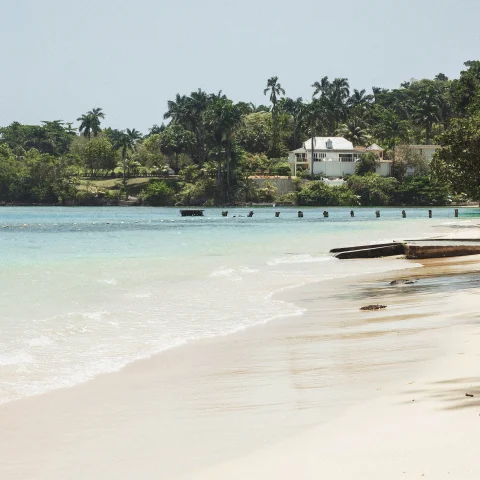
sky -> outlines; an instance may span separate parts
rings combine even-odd
[[[73,122],[82,114],[95,107],[102,107],[106,115],[103,125],[118,129],[135,128],[146,134],[153,124],[161,124],[168,100],[199,88],[216,93],[220,90],[235,101],[269,103],[263,93],[268,77],[277,76],[288,97],[310,98],[313,91],[311,84],[325,76],[349,78],[351,88],[370,90],[372,86],[394,88],[409,79],[433,78],[439,71],[452,78],[458,77],[466,60],[480,60],[480,0],[344,0],[335,2],[320,0],[203,0],[84,0],[80,2],[65,0],[0,0],[0,126],[16,121],[26,124],[37,124],[43,120],[61,120]]]

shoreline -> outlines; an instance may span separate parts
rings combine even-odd
[[[347,342],[348,350],[359,348],[368,358],[368,353],[359,341],[376,343],[377,339],[388,339],[388,333],[369,329],[369,325],[389,325],[391,309],[370,315],[386,319],[362,325],[359,330],[345,336],[322,325],[320,338],[311,332],[318,328],[314,317],[339,300],[334,298],[331,303],[315,301],[308,313],[299,318],[284,318],[225,336],[200,340],[127,365],[119,372],[102,375],[84,384],[14,401],[0,407],[0,432],[0,445],[9,460],[6,472],[16,478],[37,470],[36,478],[55,479],[68,472],[68,478],[107,478],[111,475],[121,478],[131,478],[133,468],[140,468],[138,462],[142,457],[145,478],[181,478],[204,471],[214,479],[232,461],[247,467],[242,461],[269,448],[275,449],[278,441],[305,435],[319,424],[332,424],[349,409],[348,404],[365,401],[366,387],[372,388],[381,378],[384,384],[388,383],[388,369],[395,367],[400,375],[416,364],[399,359],[406,352],[397,352],[400,357],[387,367],[367,366],[356,372],[363,382],[344,385],[330,376],[329,369],[339,367],[334,363],[320,368],[301,366],[304,361],[316,363],[315,351],[326,342]],[[369,284],[382,278],[399,278],[423,272],[426,279],[440,269],[459,275],[476,269],[480,258],[463,257],[429,262],[430,266],[372,274],[362,278],[352,277],[337,279],[334,285]],[[311,302],[311,296],[323,282],[312,282],[281,293],[288,301]],[[351,308],[352,300],[343,298],[341,309],[332,317],[358,319],[358,311]],[[178,459],[189,452],[192,460],[188,469],[178,472],[167,458]],[[249,418],[261,418],[266,433],[252,431],[241,424]],[[282,352],[296,355],[294,372],[287,366]],[[314,372],[326,373],[327,385],[316,385]],[[408,306],[397,306],[397,311],[412,319],[421,312],[409,313]],[[285,384],[284,376],[287,371],[301,383],[296,386]],[[193,454],[197,441],[206,434],[208,438],[197,456]],[[128,454],[124,451],[132,436],[141,443]],[[116,467],[110,463],[123,451],[127,458]],[[165,446],[167,432],[171,441],[183,441],[174,448]],[[421,331],[420,337],[431,343],[432,332]],[[110,445],[101,456],[93,451],[102,445]],[[433,361],[426,355],[417,359],[417,365]],[[163,463],[155,461],[161,441]],[[389,352],[376,352],[377,357],[388,359]],[[39,441],[44,446],[37,455],[34,447]],[[295,395],[300,395],[303,407],[299,409]],[[91,466],[78,467],[88,457]],[[407,329],[403,338],[411,338],[412,332]],[[239,432],[239,439],[232,437],[232,432]],[[38,468],[46,470],[38,477]],[[279,431],[277,422],[284,422]],[[230,471],[226,478],[235,478]],[[323,406],[318,412],[317,401]],[[186,436],[194,440],[185,442]]]

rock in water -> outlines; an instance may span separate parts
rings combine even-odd
[[[417,282],[417,280],[403,279],[405,280],[395,280],[390,282],[390,285],[398,285],[413,284]]]
[[[386,305],[374,304],[376,305],[371,305],[365,306],[360,308],[360,310],[378,310],[383,309],[388,307]]]

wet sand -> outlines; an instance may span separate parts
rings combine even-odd
[[[306,309],[304,315],[286,318],[231,335],[199,341],[130,365],[117,373],[102,376],[85,384],[13,402],[0,407],[0,479],[144,479],[325,478],[336,479],[417,478],[423,475],[433,478],[478,478],[480,467],[477,461],[480,405],[478,288],[479,256],[450,259],[410,263],[411,269],[312,284],[279,293],[281,300],[290,301]],[[388,305],[384,311],[360,312],[359,307],[374,302]],[[390,281],[403,278],[418,278],[414,285],[392,286]],[[359,274],[371,261],[402,262],[406,260],[359,260]]]

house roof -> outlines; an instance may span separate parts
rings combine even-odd
[[[437,149],[441,148],[441,145],[409,145],[409,147],[413,148],[417,148],[424,149],[433,148]]]
[[[380,147],[380,146],[375,143],[371,145],[365,150],[372,151],[384,151],[384,149]]]
[[[329,151],[342,150],[340,151],[349,150],[353,150],[353,144],[349,141],[342,137],[315,137],[313,146],[315,151],[322,150]],[[304,148],[311,151],[311,138],[304,143]],[[332,149],[327,148],[327,143],[330,139],[332,143]]]
[[[306,151],[304,147],[301,147],[297,149],[292,151],[291,153],[305,153]]]

